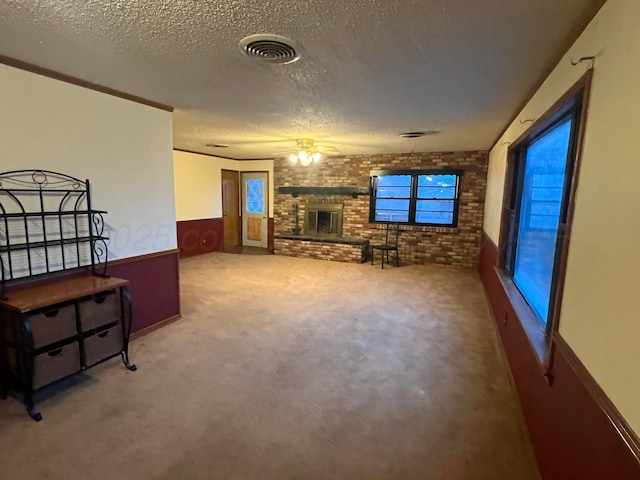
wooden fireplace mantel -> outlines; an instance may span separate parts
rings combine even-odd
[[[301,195],[324,195],[328,196],[335,195],[350,195],[355,198],[360,195],[369,195],[370,191],[369,187],[353,186],[330,187],[314,186],[285,186],[283,187],[278,187],[278,193],[285,194],[290,194],[295,198]]]

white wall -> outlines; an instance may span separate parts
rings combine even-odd
[[[180,151],[174,151],[173,155],[174,163],[175,192],[177,221],[214,218],[222,218],[221,170],[252,171],[269,171],[269,217],[273,217],[274,186],[273,181],[273,160],[239,161]]]
[[[585,71],[585,64],[573,67],[569,60],[588,55],[597,55],[592,86],[570,247],[559,331],[636,432],[640,432],[640,375],[637,370],[640,363],[640,322],[637,315],[640,310],[640,218],[638,203],[640,188],[640,157],[636,141],[640,127],[640,0],[609,0],[517,118],[539,118]],[[484,229],[494,242],[498,241],[507,149],[500,142],[515,140],[529,125],[521,125],[517,119],[507,130],[490,155]]]
[[[177,221],[217,218],[222,217],[221,169],[238,170],[238,161],[178,151],[173,151],[174,171],[174,183]]]
[[[123,258],[176,248],[175,214],[173,186],[171,113],[0,64],[0,171],[23,169],[44,169],[56,171],[91,181],[93,208],[109,211],[105,218],[111,239],[109,243],[110,258]]]

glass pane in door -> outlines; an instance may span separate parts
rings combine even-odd
[[[263,179],[247,179],[246,192],[247,197],[246,200],[247,205],[246,207],[248,213],[262,214],[264,211],[264,184]]]

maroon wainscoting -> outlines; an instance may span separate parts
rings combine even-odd
[[[275,218],[272,217],[268,218],[268,248],[272,253],[274,250],[274,219]]]
[[[176,250],[126,259],[116,261],[109,265],[108,272],[111,276],[130,280],[129,290],[132,298],[133,314],[132,332],[136,332],[176,317],[180,315],[180,302],[178,256],[178,250]]]
[[[213,218],[211,219],[206,219],[182,221],[177,221],[177,235],[178,247],[180,251],[180,257],[187,257],[223,250],[224,246],[224,227],[222,218]],[[268,220],[268,249],[274,251],[274,220],[271,216]],[[240,222],[242,221],[242,217],[240,217]]]
[[[494,268],[497,263],[498,249],[485,232],[482,244],[479,271],[492,311],[506,356],[514,378],[542,476],[544,480],[640,480],[640,463],[617,429],[611,418],[615,416],[603,407],[585,381],[586,371],[583,366],[575,367],[579,362],[564,341],[558,341],[555,354],[553,369],[553,380],[550,385],[544,376],[543,371]]]
[[[181,257],[186,257],[222,250],[223,246],[224,233],[223,222],[223,218],[206,219],[182,221],[177,221],[177,239]]]

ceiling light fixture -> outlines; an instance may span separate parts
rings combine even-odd
[[[290,154],[289,158],[292,163],[299,163],[304,167],[311,165],[311,163],[319,161],[321,158],[321,154],[318,150],[322,147],[313,148],[313,139],[297,139],[296,142],[299,149],[298,151]]]
[[[304,150],[302,150],[296,153],[292,153],[289,158],[292,163],[296,163],[299,161],[302,166],[309,166],[313,162],[317,162],[321,157],[320,152],[310,153]]]

